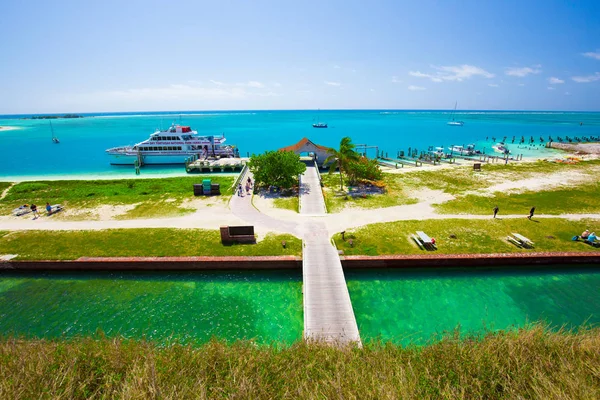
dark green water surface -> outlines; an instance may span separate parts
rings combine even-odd
[[[472,269],[384,270],[352,270],[345,273],[362,341],[378,339],[404,344],[413,343],[421,344],[459,327],[462,334],[468,334],[523,326],[533,321],[541,320],[553,326],[577,327],[585,323],[597,326],[600,322],[600,266],[564,266],[560,268],[528,269],[523,268],[476,270]]]
[[[160,341],[175,339],[181,342],[206,342],[212,337],[229,340],[253,339],[260,343],[282,342],[291,343],[301,339],[303,326],[301,272],[277,271],[258,272],[250,271],[235,272],[125,273],[40,273],[32,274],[0,273],[0,333],[49,338],[66,337],[94,334],[100,331],[109,336],[119,335],[134,338],[147,338]]]

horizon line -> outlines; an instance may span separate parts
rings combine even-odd
[[[0,114],[0,118],[14,116],[36,116],[40,115],[53,116],[57,116],[69,114],[80,115],[89,114],[93,115],[98,114],[106,114],[110,115],[115,114],[152,113],[216,113],[239,112],[279,112],[302,111],[397,111],[404,112],[453,111],[458,113],[469,112],[534,112],[557,113],[595,113],[600,112],[600,110],[555,110],[533,109],[466,109],[458,110],[441,108],[421,109],[383,108],[321,108],[313,109],[307,108],[305,109],[233,109],[211,110],[151,110],[111,111],[97,111],[75,112],[24,113]]]

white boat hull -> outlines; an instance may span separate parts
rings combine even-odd
[[[186,160],[194,154],[179,154],[175,155],[171,154],[160,155],[154,154],[152,155],[141,155],[143,165],[177,164],[185,164]],[[111,159],[109,164],[116,165],[134,165],[137,158],[137,154],[109,154]]]

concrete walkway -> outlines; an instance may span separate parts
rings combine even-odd
[[[326,209],[323,195],[317,169],[313,161],[307,165],[306,172],[300,176],[300,197],[299,201],[300,207],[300,213],[304,216],[326,216]]]
[[[260,226],[269,230],[286,233],[302,238],[302,228],[295,222],[279,220],[262,213],[255,208],[252,203],[252,194],[246,194],[245,187],[248,176],[254,184],[254,177],[248,168],[241,180],[243,189],[242,197],[238,195],[237,190],[230,200],[230,209],[235,216],[251,224]]]

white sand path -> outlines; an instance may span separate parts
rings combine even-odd
[[[291,222],[301,224],[311,218],[324,222],[330,236],[338,232],[370,224],[397,221],[434,219],[438,220],[451,219],[479,220],[490,219],[492,215],[444,214],[437,214],[432,206],[448,196],[440,191],[426,190],[420,192],[421,203],[377,209],[368,209],[348,208],[341,212],[318,217],[307,217],[289,210],[273,208],[270,202],[255,196],[254,206],[262,213],[276,220]],[[192,214],[179,217],[120,220],[68,221],[55,219],[44,214],[39,218],[34,220],[31,215],[20,217],[0,217],[0,230],[10,231],[31,230],[92,230],[146,228],[216,229],[224,225],[247,225],[244,219],[235,215],[227,204],[220,207],[202,208]],[[297,232],[288,232],[283,226],[279,226],[255,224],[255,231],[261,238],[268,233],[288,233],[297,234]],[[563,214],[561,215],[536,215],[533,219],[554,218],[564,218],[574,220],[587,218],[600,220],[600,214]],[[500,215],[500,219],[525,218],[526,213],[518,215]]]

